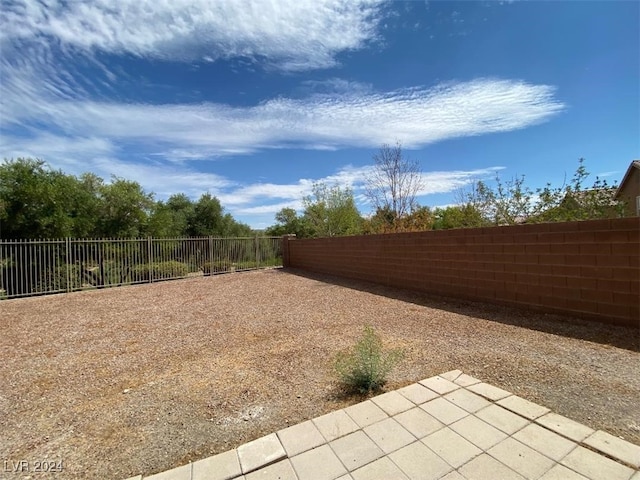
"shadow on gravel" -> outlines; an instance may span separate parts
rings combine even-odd
[[[543,313],[530,309],[513,307],[442,296],[401,289],[358,280],[317,273],[291,268],[284,268],[284,273],[300,276],[325,283],[375,294],[427,307],[475,317],[552,334],[609,345],[640,353],[640,329],[636,328],[610,325],[580,318],[560,315]]]

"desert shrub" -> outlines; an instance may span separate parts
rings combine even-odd
[[[221,261],[207,262],[204,263],[201,268],[204,275],[209,275],[217,273],[226,272],[230,271],[231,267],[231,262],[224,260],[219,260]]]
[[[181,277],[185,277],[189,272],[188,265],[177,261],[167,261],[165,262],[157,262],[150,264],[142,264],[138,265],[133,268],[133,276],[136,281],[149,280],[150,272],[153,276],[153,280]]]
[[[370,393],[381,389],[386,382],[386,376],[402,358],[403,354],[401,350],[384,350],[381,338],[376,334],[371,326],[365,326],[362,336],[352,349],[338,353],[335,358],[334,367],[341,382],[350,390],[356,390],[362,393]]]

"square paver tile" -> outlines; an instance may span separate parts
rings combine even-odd
[[[476,394],[465,389],[459,389],[444,395],[445,399],[469,412],[473,413],[492,404],[491,402]]]
[[[450,424],[470,414],[469,413],[441,397],[425,403],[419,407],[438,420],[446,425]]]
[[[559,464],[555,465],[538,480],[590,480],[582,475]]]
[[[191,480],[191,474],[192,464],[188,464],[173,469],[155,474],[144,478],[150,480]]]
[[[288,456],[292,457],[298,454],[316,447],[325,443],[325,439],[312,421],[305,421],[305,422],[280,430],[277,434]]]
[[[514,434],[513,438],[554,460],[559,461],[572,450],[576,448],[577,444],[537,424],[530,424]]]
[[[487,407],[477,412],[476,416],[481,419],[510,435],[521,429],[530,423],[530,421],[499,406],[494,404]]]
[[[351,433],[359,429],[358,425],[353,420],[344,410],[338,410],[314,419],[312,420],[314,424],[328,442]]]
[[[360,428],[362,428],[382,420],[389,417],[388,415],[374,403],[370,400],[345,408],[345,412],[356,422]]]
[[[465,387],[479,383],[482,381],[478,379],[469,375],[463,373],[463,374],[458,377],[454,382],[458,385]]]
[[[460,386],[446,379],[439,376],[435,376],[421,381],[419,383],[424,386],[442,395],[450,392],[459,388]]]
[[[389,415],[392,416],[410,409],[414,407],[414,404],[399,393],[395,391],[393,391],[374,397],[371,400]]]
[[[337,480],[353,480],[353,478],[349,473],[338,478]]]
[[[242,473],[248,473],[259,468],[277,461],[287,456],[286,453],[276,434],[273,433],[242,445],[237,449]]]
[[[483,452],[482,450],[449,428],[444,428],[430,435],[421,441],[454,468],[458,468]]]
[[[392,479],[405,480],[409,480],[407,476],[390,460],[386,456],[351,473],[354,480],[387,480]]]
[[[535,480],[549,470],[555,463],[554,461],[512,438],[507,438],[487,451],[490,455],[517,472],[529,480]]]
[[[483,383],[478,383],[466,387],[473,392],[491,400],[496,401],[511,395],[511,393],[509,392],[489,384]]]
[[[463,437],[481,449],[486,450],[508,437],[504,432],[503,432],[474,416],[468,416],[452,424],[450,428]]]
[[[463,372],[459,370],[456,369],[439,375],[441,377],[450,381],[454,382]]]
[[[346,436],[335,440],[330,443],[331,448],[349,471],[352,471],[383,456],[383,451],[362,431],[357,431]]]
[[[593,433],[595,433],[593,429],[570,419],[552,412],[536,419],[535,422],[572,440],[580,442]]]
[[[248,480],[298,480],[289,459],[286,459],[264,467],[247,474],[244,478]]]
[[[412,434],[419,439],[424,437],[444,427],[444,425],[421,408],[416,407],[412,409],[392,417]]]
[[[297,475],[300,480],[333,480],[347,473],[347,471],[328,444],[323,446],[310,450],[291,458],[291,462]]]
[[[192,480],[227,480],[235,478],[241,474],[240,464],[236,450],[231,450],[226,452],[197,461],[193,463],[192,476]]]
[[[364,428],[364,432],[378,445],[383,452],[387,454],[416,441],[415,437],[393,418],[388,418],[379,422]]]
[[[549,412],[551,410],[522,398],[515,395],[511,395],[500,400],[495,403],[505,408],[526,418],[533,420]]]
[[[628,480],[635,471],[630,468],[583,447],[579,446],[568,454],[560,463],[593,480],[601,479],[614,480]]]
[[[486,454],[482,454],[466,464],[458,470],[467,480],[525,480],[522,476],[513,470]]]
[[[603,431],[597,431],[585,439],[583,443],[609,455],[626,463],[640,469],[640,447]]]
[[[418,383],[415,383],[397,390],[399,393],[412,402],[418,405],[438,397],[438,394],[431,390],[423,386]]]
[[[423,444],[419,442],[416,442],[390,454],[389,457],[411,480],[434,480],[439,479],[445,474],[452,470],[451,466]]]

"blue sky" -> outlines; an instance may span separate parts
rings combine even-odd
[[[362,214],[371,211],[363,194],[364,177],[373,164],[372,157],[383,143],[401,142],[408,157],[419,162],[426,184],[418,203],[431,206],[452,204],[457,190],[477,179],[508,178],[524,174],[530,186],[559,185],[575,171],[578,157],[585,157],[588,170],[611,181],[620,180],[630,161],[640,157],[640,3],[636,1],[476,2],[386,2],[370,0],[330,1],[103,0],[78,2],[59,0],[0,0],[0,155],[5,158],[35,156],[68,173],[94,172],[107,180],[113,175],[137,181],[160,200],[180,191],[195,199],[207,191],[217,196],[230,214],[258,229],[274,223],[274,213],[287,205],[298,209],[315,180],[352,187]]]

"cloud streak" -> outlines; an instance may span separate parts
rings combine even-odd
[[[563,110],[564,105],[555,99],[553,87],[496,79],[480,79],[471,82],[443,85],[431,89],[416,88],[380,93],[328,96],[312,96],[304,99],[274,98],[256,106],[240,107],[212,103],[167,105],[129,104],[47,98],[23,88],[21,97],[7,96],[1,101],[5,113],[3,119],[4,128],[15,126],[29,127],[46,123],[59,129],[68,137],[99,137],[115,142],[136,142],[145,147],[148,154],[160,154],[169,159],[180,159],[180,152],[188,152],[185,159],[206,158],[211,156],[250,153],[269,148],[315,148],[371,147],[400,140],[406,148],[417,148],[447,139],[511,131],[542,123]]]
[[[352,0],[345,2],[334,0],[300,0],[286,1],[246,0],[242,1],[214,0],[97,0],[90,2],[14,0],[3,6],[0,17],[3,27],[0,40],[3,44],[19,44],[36,41],[59,44],[65,49],[83,52],[102,52],[168,60],[184,61],[240,57],[252,60],[263,58],[276,67],[285,70],[301,70],[330,67],[336,64],[335,55],[343,51],[360,49],[375,39],[381,4],[380,0]]]

